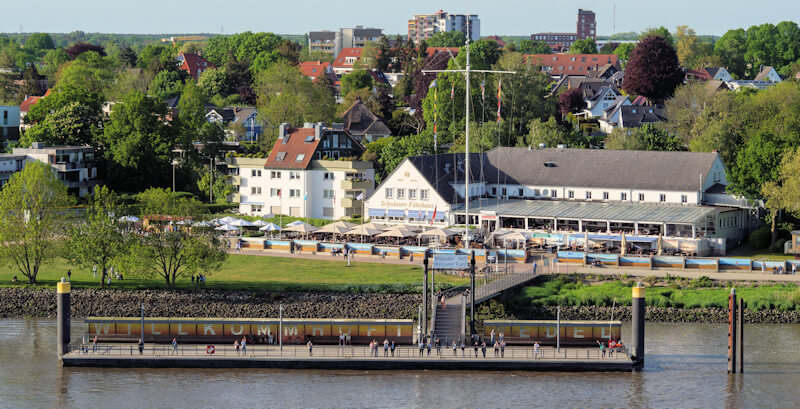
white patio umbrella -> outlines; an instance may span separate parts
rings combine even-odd
[[[357,226],[345,232],[345,234],[352,235],[375,236],[384,232],[383,230],[369,226],[369,224]]]
[[[430,230],[424,231],[418,234],[419,237],[432,236],[443,238],[454,236],[459,234],[459,232],[451,229],[440,228],[436,228]]]
[[[130,222],[135,223],[140,221],[140,218],[139,218],[135,216],[124,216],[119,218],[119,221],[124,222]]]
[[[299,220],[296,220],[296,221],[286,224],[286,227],[291,227],[302,224],[306,224],[305,223]]]
[[[214,224],[210,221],[199,221],[201,222],[196,222],[192,225],[195,227],[212,227]]]
[[[343,222],[335,222],[324,226],[321,228],[315,231],[315,233],[327,233],[340,234],[344,234],[352,228],[347,226],[343,224],[336,224],[339,223],[345,223]]]
[[[251,225],[260,227],[268,225],[269,223],[263,220],[259,219],[258,219],[255,221],[251,223],[253,224]]]
[[[318,230],[318,228],[303,222],[298,223],[300,224],[296,224],[290,227],[283,229],[283,231],[295,232],[304,233],[309,233],[314,232]]]
[[[258,229],[261,231],[280,231],[281,227],[273,223],[267,223],[265,224]]]
[[[239,227],[251,227],[255,226],[254,224],[246,220],[240,219],[236,219],[236,220],[226,224]]]
[[[415,236],[416,234],[415,232],[407,229],[401,228],[394,229],[388,230],[382,233],[377,235],[376,237],[384,237],[403,238]]]
[[[214,229],[218,231],[227,231],[225,232],[233,231],[237,231],[241,230],[237,227],[231,225],[225,224],[222,225]]]
[[[237,220],[239,220],[235,218],[230,216],[226,216],[217,220],[218,223],[223,224],[229,224]]]

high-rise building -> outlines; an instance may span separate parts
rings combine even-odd
[[[309,32],[309,41],[308,45],[310,51],[322,51],[337,56],[345,48],[362,48],[368,42],[377,42],[380,38],[382,34],[382,29],[376,28],[366,28],[359,25],[354,28],[341,28],[337,31],[329,31]]]
[[[480,21],[477,15],[451,14],[441,10],[432,14],[422,14],[414,15],[408,22],[408,38],[416,43],[428,39],[438,32],[446,32],[461,31],[468,38],[472,41],[477,41],[480,37]]]
[[[577,28],[577,38],[582,39],[590,38],[596,40],[596,28],[595,13],[589,10],[579,9],[578,13]]]

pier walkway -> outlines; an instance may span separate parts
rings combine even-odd
[[[535,357],[533,347],[506,347],[503,356],[495,356],[493,348],[487,347],[485,358],[479,348],[477,359],[473,348],[459,349],[454,352],[450,347],[420,353],[418,347],[400,346],[395,349],[393,356],[380,345],[376,355],[366,346],[314,346],[312,356],[306,346],[292,346],[262,345],[247,346],[247,353],[238,352],[231,346],[215,346],[214,354],[208,354],[206,345],[180,345],[175,351],[171,345],[146,345],[141,355],[135,344],[108,344],[99,346],[96,350],[90,345],[79,348],[60,357],[63,366],[104,367],[237,368],[335,369],[377,370],[400,369],[485,370],[521,370],[532,371],[541,370],[582,371],[631,371],[635,366],[624,351],[611,355],[602,356],[599,348],[593,347],[588,348],[574,347],[557,350],[553,347],[541,347]]]

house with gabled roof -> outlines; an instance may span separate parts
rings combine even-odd
[[[291,216],[330,219],[338,219],[363,214],[363,200],[374,188],[374,170],[372,162],[359,160],[365,148],[339,124],[328,126],[322,123],[307,123],[300,127],[293,127],[288,124],[280,124],[278,137],[267,158],[228,156],[226,160],[229,171],[228,181],[237,191],[229,197],[230,201],[239,203],[239,211],[244,214],[263,216],[269,214],[282,214]]]
[[[699,69],[685,69],[686,81],[711,81],[711,80],[728,82],[733,80],[733,78],[726,68],[722,67],[707,67]]]
[[[754,79],[754,81],[758,81],[773,82],[777,83],[782,81],[781,76],[777,72],[774,67],[770,66],[763,66],[758,73]]]
[[[366,144],[374,141],[378,139],[390,136],[391,132],[387,124],[364,105],[360,98],[357,98],[355,102],[344,112],[340,116],[344,124],[344,129],[361,143]]]
[[[179,68],[187,72],[189,76],[197,80],[203,72],[209,69],[216,68],[216,66],[199,55],[195,53],[185,53],[181,52],[177,57],[177,59],[180,64]]]
[[[298,66],[303,75],[316,82],[319,79],[323,77],[328,77],[333,84],[338,80],[330,62],[316,60],[318,61],[311,61],[301,62]]]
[[[332,65],[335,73],[339,76],[347,74],[353,71],[354,64],[361,58],[363,49],[358,47],[349,47],[347,48],[343,48],[341,52],[337,56]]]
[[[617,70],[621,70],[619,63],[619,57],[615,54],[526,54],[524,57],[527,63],[541,66],[542,71],[555,78],[565,75],[578,76],[584,76],[593,71],[599,71],[608,63]],[[609,67],[602,70],[607,71]]]

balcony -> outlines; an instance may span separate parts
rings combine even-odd
[[[239,175],[226,175],[225,178],[225,182],[228,184],[236,186],[241,184],[241,176]]]
[[[364,190],[373,188],[372,183],[374,182],[367,180],[348,180],[346,179],[341,181],[341,188],[345,190]]]
[[[237,193],[232,193],[227,196],[227,201],[230,203],[238,203],[241,201],[241,197],[240,193],[236,192]]]
[[[251,168],[263,168],[268,158],[235,157],[237,156],[226,156],[226,163],[229,168],[238,168],[242,167]]]
[[[342,201],[342,206],[345,208],[352,208],[356,209],[360,211],[362,208],[363,204],[363,200],[358,200],[354,198],[343,198]]]

